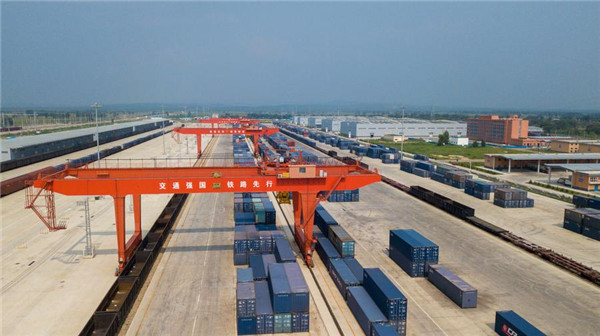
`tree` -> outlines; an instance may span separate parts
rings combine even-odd
[[[438,138],[437,146],[443,146],[444,144],[444,137],[441,133],[440,135],[439,133]]]
[[[475,141],[472,143],[472,147],[474,148],[477,148],[479,145],[477,141]]]
[[[485,147],[486,145],[486,143],[483,139],[481,142],[481,147]]]
[[[446,131],[442,134],[443,138],[443,143],[445,144],[449,144],[450,138],[449,133],[450,132]]]

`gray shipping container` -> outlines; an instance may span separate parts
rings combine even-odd
[[[253,273],[251,268],[238,268],[236,272],[237,272],[237,282],[240,283],[244,283],[253,282]]]
[[[350,257],[354,257],[355,253],[355,242],[351,236],[339,225],[330,225],[328,229],[328,236],[330,240],[343,258]]]
[[[354,258],[344,258],[343,260],[352,272],[359,282],[361,284],[363,283],[364,275],[364,270],[360,263]]]
[[[292,311],[292,294],[283,264],[274,263],[269,265],[269,283],[272,296],[272,300],[274,313],[288,313]]]
[[[389,324],[377,324],[373,326],[373,331],[372,329],[373,335],[371,336],[398,336],[399,334],[394,327]]]
[[[476,289],[464,281],[442,265],[429,265],[428,280],[460,307],[463,308],[475,308],[477,305],[477,289]]]
[[[274,316],[271,301],[268,285],[267,281],[255,281],[256,305],[256,314],[257,334],[267,334],[274,333]]]
[[[372,324],[383,324],[388,321],[366,291],[362,286],[357,286],[349,288],[347,302],[350,309],[359,324],[366,335],[372,335]]]
[[[285,263],[283,264],[292,294],[292,312],[309,312],[309,292],[307,284],[302,274],[300,267],[297,263]]]
[[[330,274],[334,282],[338,288],[344,299],[347,299],[348,288],[354,286],[361,286],[359,281],[352,272],[343,259],[333,259],[330,261],[331,267]]]
[[[324,237],[322,237],[317,239],[317,245],[316,249],[326,268],[329,271],[331,268],[330,260],[340,258],[340,255],[329,239]]]
[[[237,317],[251,317],[255,315],[256,311],[256,298],[254,285],[253,281],[249,283],[238,283],[237,286],[236,296],[237,302]]]

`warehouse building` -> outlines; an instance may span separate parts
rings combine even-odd
[[[467,137],[473,141],[484,141],[492,143],[513,145],[520,146],[537,146],[539,141],[535,139],[529,139],[528,136],[529,121],[521,119],[516,115],[506,118],[501,118],[496,115],[489,115],[476,118],[468,119],[467,124]]]
[[[572,175],[569,179],[573,188],[589,191],[599,191],[600,181],[600,164],[546,164],[548,171],[548,182],[551,182],[551,173],[553,169],[558,170],[565,170],[572,173]]]
[[[427,122],[416,120],[408,120],[404,122],[386,123],[370,123],[351,121],[343,121],[340,126],[340,133],[346,136],[354,138],[380,138],[388,134],[402,135],[406,137],[419,138],[435,138],[446,131],[452,136],[461,136],[466,134],[467,130],[466,124],[457,122]]]
[[[600,153],[600,141],[596,140],[578,140],[560,139],[550,141],[550,146],[551,150],[559,152],[568,153]]]
[[[589,164],[594,163],[598,163],[600,159],[600,153],[561,153],[553,154],[485,154],[485,158],[484,167],[499,170],[506,170],[510,173],[514,169],[522,169],[533,170],[539,172],[543,170],[545,165],[550,164],[554,164],[585,163]]]
[[[294,116],[293,119],[293,123],[294,123],[301,126],[307,126],[308,124],[308,116]]]
[[[307,123],[309,127],[317,128],[321,128],[322,120],[324,118],[320,117],[308,117]]]
[[[340,132],[341,122],[342,124],[342,119],[332,118],[323,118],[321,122],[321,130],[328,132]]]
[[[2,141],[2,150],[1,161],[25,158],[50,152],[68,149],[87,148],[82,146],[88,146],[96,144],[96,131],[95,127],[30,136],[19,137],[12,139],[7,139]],[[99,127],[99,139],[101,144],[148,131],[162,127],[162,120],[148,120],[135,122],[123,123]]]

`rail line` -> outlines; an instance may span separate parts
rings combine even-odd
[[[447,199],[459,207],[456,212],[444,207],[446,203],[442,200],[437,204],[419,196],[413,191],[417,188],[428,191],[427,189],[417,186],[407,186],[393,179],[382,175],[382,182],[383,182],[414,197],[439,208],[460,219],[474,226],[500,238],[563,269],[568,271],[600,287],[600,272],[590,267],[547,248],[533,243],[524,238],[475,216],[474,214],[475,210],[450,199]],[[342,157],[338,155],[336,151],[326,150],[315,145],[310,144],[305,138],[288,130],[281,129],[282,133],[302,142],[306,145],[333,158],[348,164],[359,164],[367,169],[369,166],[359,161],[350,157]],[[472,215],[465,211],[471,209]]]
[[[331,306],[329,302],[325,299],[324,301],[338,331],[341,335],[345,335],[337,319],[334,314]],[[322,297],[326,298],[325,294],[321,285],[317,280],[313,268],[308,267],[311,275]],[[280,203],[276,202],[282,214],[289,229],[294,233],[294,229],[291,224]],[[276,196],[273,191],[273,196]]]
[[[133,315],[139,307],[141,300],[149,285],[148,279],[152,279],[162,258],[165,244],[168,244],[172,236],[172,227],[180,224],[179,215],[187,204],[188,194],[175,194],[171,199],[140,244],[132,258],[125,267],[122,273],[115,281],[79,335],[89,336],[98,334],[107,335],[113,335],[124,334],[130,326]],[[209,162],[209,157],[203,156],[195,162],[193,166],[202,166]],[[210,153],[213,149],[216,142],[214,137],[208,143],[206,153]]]

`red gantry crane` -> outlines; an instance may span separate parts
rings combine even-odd
[[[141,222],[141,194],[215,193],[236,192],[276,192],[280,191],[292,193],[294,220],[294,237],[307,263],[311,265],[315,241],[313,234],[314,212],[319,202],[327,197],[335,190],[354,190],[382,180],[377,170],[371,171],[356,165],[292,165],[285,167],[202,167],[165,168],[159,167],[135,168],[98,168],[86,166],[77,168],[66,167],[63,171],[46,176],[40,176],[27,191],[26,208],[31,208],[52,231],[56,230],[54,215],[54,193],[73,196],[105,195],[113,197],[114,205],[118,252],[118,272],[120,273],[142,239]],[[134,235],[126,242],[125,199],[127,195],[133,195],[134,221]],[[47,212],[45,215],[36,208],[35,201],[40,197],[46,201]],[[322,199],[318,196],[320,192],[326,192]],[[109,166],[108,162],[103,162],[105,167]]]
[[[197,119],[197,122],[203,124],[203,123],[212,125],[212,128],[216,128],[216,125],[227,124],[240,124],[244,126],[246,126],[259,123],[260,121],[259,120],[249,119],[240,117],[238,118],[215,118],[201,119]]]
[[[258,138],[262,135],[270,135],[279,132],[279,128],[271,128],[250,126],[252,127],[236,128],[193,128],[177,127],[173,129],[173,136],[177,142],[178,140],[178,134],[195,134],[197,141],[197,153],[200,158],[202,149],[201,141],[202,135],[240,135],[253,136],[254,151],[254,155],[256,158],[258,151]]]

